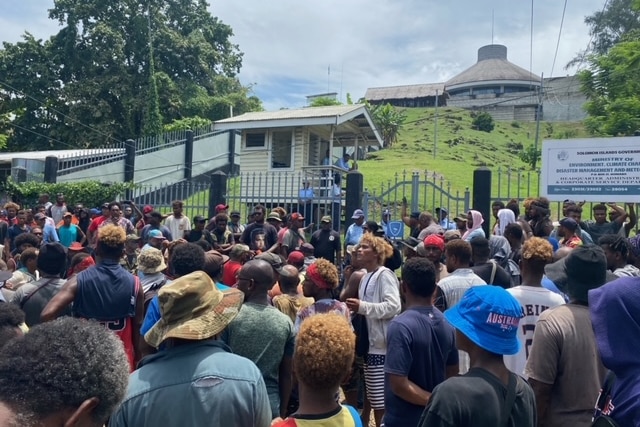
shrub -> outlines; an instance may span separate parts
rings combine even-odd
[[[495,126],[493,118],[489,113],[485,112],[479,112],[474,118],[472,122],[473,128],[477,130],[486,132],[490,133],[494,128]]]

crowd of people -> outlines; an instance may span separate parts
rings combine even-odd
[[[640,235],[629,236],[636,225],[634,205],[594,204],[592,221],[582,221],[583,203],[564,201],[560,220],[554,223],[547,198],[526,198],[522,215],[518,201],[494,202],[490,219],[474,209],[450,219],[447,208],[409,213],[404,199],[399,219],[408,227],[408,238],[394,241],[388,234],[391,210],[384,210],[380,223],[356,208],[344,233],[337,232],[334,216],[322,216],[315,232],[304,212],[287,212],[284,207],[253,206],[246,222],[225,204],[216,205],[214,218],[185,216],[183,201],[175,201],[169,214],[128,201],[103,203],[99,210],[67,205],[61,193],[52,204],[44,194],[31,210],[10,201],[0,213],[0,233],[3,243],[0,284],[0,425],[177,426],[187,425],[290,426],[375,426],[640,426],[640,372],[636,361],[640,306]]]

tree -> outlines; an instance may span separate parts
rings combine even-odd
[[[535,169],[536,165],[541,159],[541,149],[536,150],[534,144],[530,144],[524,151],[521,151],[519,156],[521,160],[525,163],[529,165],[532,170]]]
[[[332,106],[339,105],[343,104],[341,102],[336,99],[331,98],[327,97],[319,97],[313,99],[310,104],[311,107]]]
[[[232,29],[210,14],[206,0],[148,0],[144,2],[133,0],[84,0],[56,0],[48,16],[61,24],[63,29],[47,40],[37,40],[27,32],[23,41],[14,44],[6,43],[0,53],[0,114],[10,114],[13,119],[7,128],[0,128],[0,134],[10,128],[8,143],[10,149],[31,150],[53,148],[94,147],[158,132],[162,125],[187,117],[198,116],[215,121],[229,116],[231,109],[237,114],[262,109],[260,100],[251,94],[251,86],[242,86],[236,76],[242,64],[242,53],[230,40],[233,34]]]
[[[381,133],[384,148],[389,148],[397,141],[397,137],[406,119],[406,116],[404,112],[398,110],[389,103],[383,105],[381,104],[372,106],[368,103],[366,104],[370,109],[371,115],[374,122]]]
[[[584,51],[578,53],[575,58],[571,60],[567,66],[581,65],[589,56],[606,54],[609,50],[631,32],[640,30],[640,1],[636,0],[610,0],[604,9],[596,12],[592,15],[585,17],[585,23],[590,29],[591,42]]]
[[[585,121],[585,125],[593,134],[612,135],[633,135],[640,131],[640,33],[630,35],[614,46],[604,55],[594,55],[589,58],[590,69],[582,71],[579,75],[583,91],[588,99],[585,108],[589,116]]]
[[[477,112],[473,117],[472,124],[474,129],[485,132],[489,133],[494,130],[495,124],[493,118],[489,113],[485,112]]]

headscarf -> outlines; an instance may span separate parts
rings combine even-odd
[[[516,221],[515,215],[513,211],[509,209],[500,209],[497,214],[499,225],[497,232],[497,235],[504,236],[504,232],[507,226],[512,223],[515,223]]]
[[[463,240],[474,231],[481,228],[484,221],[482,215],[479,211],[475,210],[470,210],[469,213],[471,214],[472,218],[473,224],[472,228],[468,229],[467,230],[462,237]]]
[[[94,260],[92,256],[89,256],[85,258],[73,268],[70,268],[67,273],[68,278],[75,274],[77,274],[91,267],[96,265]]]
[[[317,286],[322,289],[332,289],[332,287],[320,274],[317,267],[316,262],[307,268],[306,272],[306,276]]]

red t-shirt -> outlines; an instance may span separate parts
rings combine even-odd
[[[93,232],[95,232],[98,228],[108,217],[109,216],[100,216],[95,218],[94,218],[88,228],[88,231]]]
[[[233,287],[237,283],[236,277],[238,272],[242,266],[239,262],[231,260],[224,264],[223,270],[222,283],[228,286]]]

